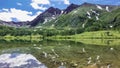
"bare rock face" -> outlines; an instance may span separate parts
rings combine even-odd
[[[65,9],[63,13],[66,14],[79,7],[79,5],[73,4],[70,5]]]
[[[61,11],[60,9],[52,7],[49,8],[44,12],[36,17],[33,21],[31,21],[30,25],[33,26],[35,26],[39,23],[43,23],[45,20],[45,18],[54,16],[59,15],[60,15]]]

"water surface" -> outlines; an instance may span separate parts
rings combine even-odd
[[[80,42],[68,41],[51,41],[49,40],[36,42],[24,41],[11,41],[9,42],[2,40],[0,44],[0,66],[3,68],[12,68],[10,67],[17,68],[21,68],[19,67],[26,68],[34,68],[32,67],[41,68],[119,68],[120,66],[120,47],[117,43],[117,45],[110,45],[110,43],[106,45],[90,44],[84,44]]]

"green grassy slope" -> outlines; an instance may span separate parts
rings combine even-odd
[[[56,19],[49,22],[46,22],[48,23],[41,25],[44,27],[60,28],[83,28],[88,31],[94,31],[99,30],[110,29],[110,26],[113,26],[115,28],[119,28],[120,26],[120,8],[117,8],[110,12],[107,12],[105,9],[101,10],[99,9],[95,6],[82,6],[78,8],[67,14],[65,14],[60,16]],[[90,14],[91,18],[88,18],[88,16],[87,12],[89,12],[91,15]],[[96,17],[96,15],[99,19],[98,21]],[[97,13],[92,12],[94,11]],[[100,15],[97,15],[98,14]]]

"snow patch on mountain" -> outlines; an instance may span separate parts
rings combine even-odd
[[[91,19],[91,16],[86,16],[90,19]]]
[[[56,19],[57,18],[53,16],[52,19]]]
[[[62,15],[64,11],[61,11],[61,13]]]
[[[55,23],[59,20],[55,20],[55,22],[53,23]]]
[[[98,16],[96,16],[96,20],[99,20]]]
[[[74,14],[78,12],[76,11],[73,12]]]
[[[103,8],[101,6],[97,5],[96,5],[98,9],[103,10]]]
[[[91,15],[89,11],[87,11],[87,14],[90,16]]]
[[[51,26],[54,27],[56,25],[52,24]]]
[[[47,20],[49,19],[44,19],[46,20],[42,23],[44,24],[49,21]]]
[[[82,26],[83,29],[85,27],[85,23],[83,23]]]
[[[95,13],[97,12],[92,9],[90,9],[91,12]]]
[[[110,7],[106,6],[106,11],[109,12],[110,12],[109,8]]]

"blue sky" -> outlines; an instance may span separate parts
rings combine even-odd
[[[57,8],[64,9],[69,5],[72,3],[76,4],[80,4],[79,5],[85,2],[98,4],[111,5],[120,5],[120,0],[0,0],[0,20],[9,21],[30,21],[32,20],[37,16],[48,8],[52,6]]]

